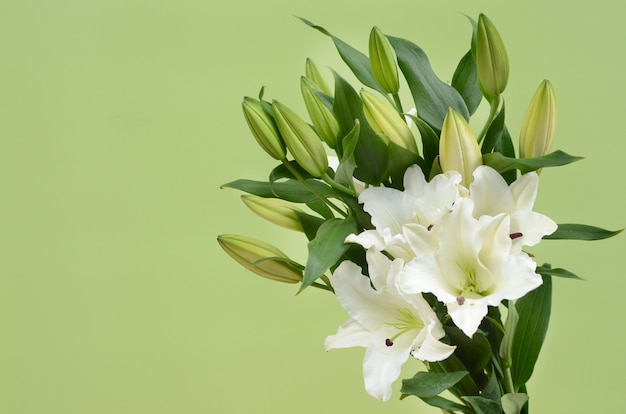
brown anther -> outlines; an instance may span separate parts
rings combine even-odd
[[[391,339],[387,338],[385,341],[386,346],[389,347],[393,346],[393,341],[392,343]]]
[[[433,227],[433,224],[432,224],[428,226],[427,228],[428,232],[429,230],[430,232]]]
[[[510,234],[511,241],[512,240],[514,240],[523,236],[524,235],[520,232],[518,232]]]
[[[466,299],[462,296],[460,296],[456,298],[456,301],[459,306],[462,306],[464,304],[465,300]]]

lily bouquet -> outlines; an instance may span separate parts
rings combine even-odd
[[[344,62],[364,87],[358,92],[335,71],[333,89],[319,68],[309,59],[300,84],[310,123],[279,101],[265,101],[263,88],[257,99],[246,97],[243,102],[244,117],[259,145],[279,163],[266,181],[236,180],[223,186],[247,192],[242,201],[255,213],[277,225],[303,233],[309,244],[306,264],[296,263],[279,249],[260,240],[236,235],[220,235],[217,241],[229,255],[254,273],[269,279],[332,292],[348,315],[348,320],[325,340],[325,348],[365,347],[363,371],[366,392],[377,399],[388,400],[403,365],[410,357],[423,361],[426,370],[402,381],[402,397],[413,395],[447,413],[529,413],[527,386],[548,327],[551,304],[551,277],[578,278],[573,272],[546,263],[539,265],[526,248],[547,239],[598,240],[619,233],[581,224],[560,224],[533,210],[541,169],[565,165],[581,159],[560,151],[551,152],[556,122],[555,94],[549,81],[543,81],[532,98],[519,133],[518,156],[505,122],[504,91],[508,83],[509,63],[503,42],[493,23],[483,14],[476,20],[470,19],[473,29],[470,49],[461,59],[449,85],[436,76],[423,49],[405,39],[387,36],[377,27],[370,32],[368,57],[311,21],[301,20],[331,38]],[[478,135],[471,130],[469,120],[484,99],[491,110]],[[404,112],[400,97],[401,74],[406,80],[415,108]]]

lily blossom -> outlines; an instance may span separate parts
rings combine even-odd
[[[365,190],[359,195],[359,202],[363,204],[363,208],[371,217],[375,230],[366,230],[357,235],[349,235],[345,242],[357,243],[367,249],[374,248],[379,251],[385,250],[396,258],[402,258],[406,261],[410,260],[417,254],[421,254],[421,249],[413,249],[409,241],[415,232],[426,232],[450,210],[454,202],[460,195],[460,188],[461,175],[455,171],[435,176],[431,181],[427,182],[421,169],[416,165],[408,168],[404,177],[404,191],[383,187],[372,187]]]
[[[412,356],[423,361],[440,361],[451,355],[455,348],[439,341],[445,333],[440,322],[422,295],[405,295],[398,290],[396,282],[404,263],[401,259],[390,260],[384,254],[370,249],[367,253],[369,277],[363,275],[360,266],[345,260],[334,272],[333,283],[337,299],[350,316],[349,320],[340,326],[336,334],[327,337],[325,341],[325,349],[346,348],[358,346],[366,348],[363,364],[364,383],[367,392],[375,398],[386,401],[390,398],[392,391],[391,385],[400,376],[401,366]]]
[[[452,210],[432,231],[437,235],[438,249],[422,255],[407,263],[399,278],[399,289],[406,294],[433,293],[437,299],[445,304],[453,322],[469,337],[475,333],[488,310],[488,306],[496,306],[504,299],[518,299],[542,284],[541,276],[535,273],[536,264],[526,253],[515,253],[512,248],[513,242],[511,238],[511,217],[504,213],[493,216],[483,215],[478,219],[473,216],[474,204],[472,198],[460,198],[455,204]]]
[[[513,252],[520,253],[523,246],[532,246],[538,244],[543,236],[551,234],[557,229],[557,224],[548,217],[532,210],[537,195],[538,185],[538,176],[536,172],[531,172],[523,175],[509,186],[501,175],[491,167],[481,166],[474,171],[474,180],[469,189],[469,196],[474,202],[473,217],[478,218],[485,215],[492,216],[502,213],[510,214],[510,237],[513,241]]]

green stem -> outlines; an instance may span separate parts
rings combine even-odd
[[[338,212],[338,213],[344,217],[349,215],[334,204],[329,200],[323,196],[308,183],[299,173],[296,169],[292,167],[290,163],[286,159],[280,160],[290,172],[310,191],[321,200],[325,203],[331,208]]]
[[[500,94],[491,103],[490,112],[487,120],[477,139],[479,145],[485,137],[488,130],[498,113],[499,108],[503,100]]]
[[[323,280],[325,284],[330,290],[330,291],[334,292],[334,288],[333,288],[329,278],[325,275],[323,275],[319,278]]]
[[[506,367],[504,370],[504,383],[503,385],[505,389],[506,393],[516,393],[512,379],[511,371],[510,367]]]
[[[398,112],[401,114],[404,112],[402,106],[399,96],[397,93],[393,93],[395,94],[392,94],[394,103]]]
[[[320,289],[332,292],[334,293],[334,290],[330,287],[323,284],[317,283],[318,282],[313,282],[310,286]]]
[[[350,195],[354,197],[358,197],[355,191],[343,185],[338,183],[331,178],[328,174],[324,174],[321,178],[328,184],[335,189]]]

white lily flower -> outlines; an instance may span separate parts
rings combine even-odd
[[[437,235],[438,249],[417,257],[406,265],[399,278],[399,289],[406,294],[433,293],[437,299],[445,304],[454,323],[470,338],[475,332],[488,311],[488,306],[496,306],[504,299],[518,299],[543,283],[541,277],[535,273],[536,264],[527,254],[517,253],[512,249],[511,228],[511,216],[503,213],[495,216],[483,215],[478,219],[473,216],[475,205],[471,198],[460,198],[455,204],[452,211],[431,231]]]
[[[365,347],[366,351],[363,366],[364,379],[366,391],[375,398],[386,401],[390,398],[392,391],[391,385],[400,375],[401,367],[411,355],[418,359],[428,361],[440,361],[451,355],[455,347],[439,342],[445,333],[436,315],[421,295],[405,295],[398,291],[396,282],[404,263],[400,258],[392,261],[380,252],[369,250],[367,257],[370,278],[363,275],[359,266],[346,260],[334,271],[333,284],[337,298],[350,317],[348,321],[339,327],[337,333],[326,338],[325,343],[326,350],[336,348]]]
[[[557,229],[557,224],[545,215],[532,211],[537,194],[538,184],[538,175],[534,172],[526,173],[509,186],[500,174],[492,168],[485,166],[480,166],[473,172],[474,180],[470,187],[469,197],[474,201],[473,217],[478,218],[485,215],[494,216],[503,213],[510,215],[510,236],[513,241],[513,252],[521,253],[522,246],[533,246],[540,242],[543,236],[551,234]]]
[[[350,235],[345,241],[362,245],[365,249],[374,248],[379,251],[386,250],[396,258],[402,258],[407,261],[411,260],[416,254],[421,254],[423,250],[409,241],[413,239],[414,233],[423,233],[427,231],[446,214],[450,211],[455,200],[459,198],[461,177],[459,173],[453,171],[445,174],[439,174],[428,183],[425,178],[419,166],[415,165],[408,168],[404,177],[404,192],[392,188],[374,187],[364,190],[359,196],[359,202],[363,204],[363,208],[371,217],[375,230],[367,230],[357,235]]]

